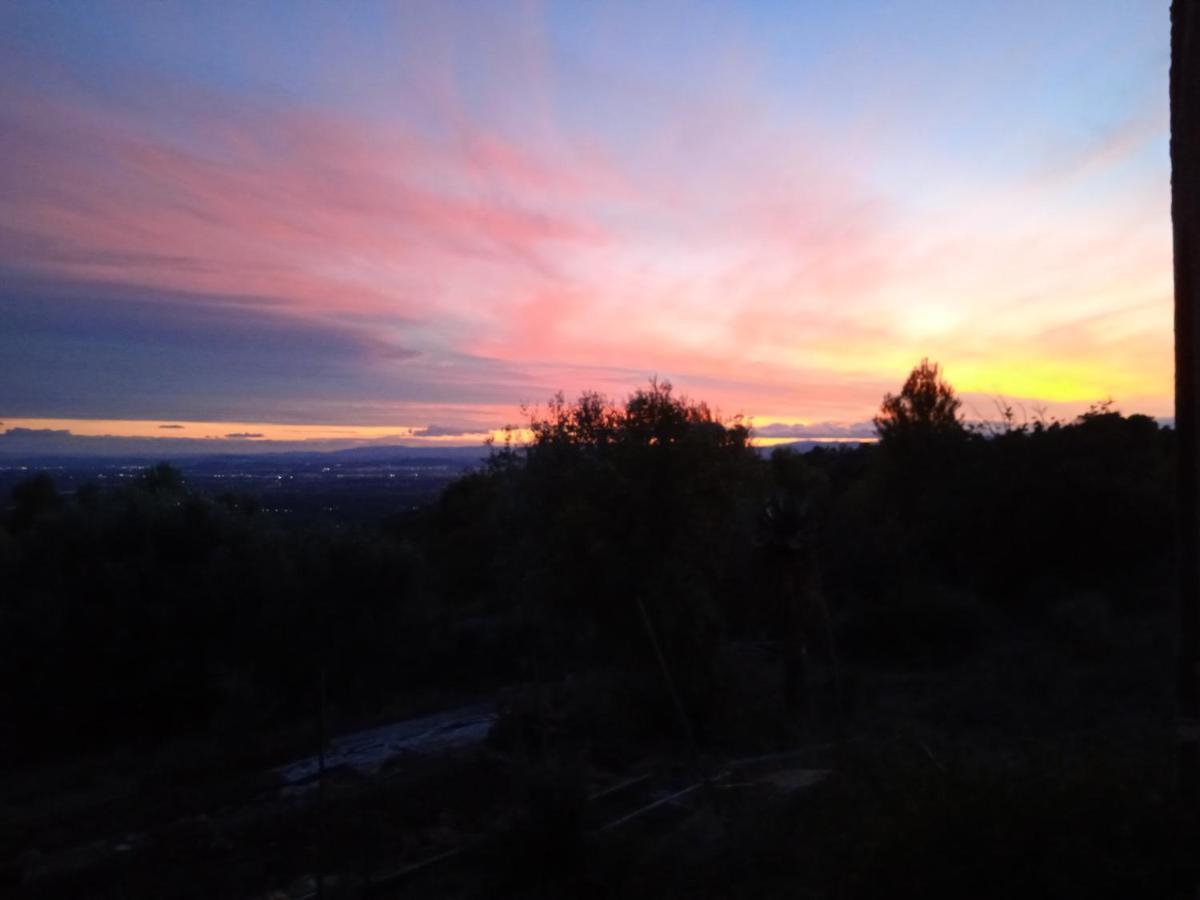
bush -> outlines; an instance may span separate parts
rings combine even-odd
[[[843,616],[836,625],[837,646],[848,658],[871,662],[946,665],[963,659],[975,650],[988,629],[987,617],[976,602],[943,589],[933,588],[926,592],[908,591],[888,601],[876,603]]]

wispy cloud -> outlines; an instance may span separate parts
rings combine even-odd
[[[20,415],[365,423],[438,422],[427,430],[498,424],[556,389],[596,387],[619,396],[656,371],[726,410],[786,421],[860,422],[921,356],[940,358],[962,389],[1077,403],[1109,394],[1138,397],[1164,412],[1170,391],[1166,188],[1160,62],[1138,9],[1095,12],[1059,46],[1033,40],[1059,12],[1032,11],[1019,23],[983,8],[952,16],[934,3],[913,21],[881,12],[880,34],[865,33],[832,4],[803,15],[764,9],[591,10],[567,17],[537,6],[464,12],[440,3],[360,9],[358,19],[309,10],[302,65],[262,38],[271,23],[256,10],[193,19],[184,13],[114,11],[102,30],[89,17],[20,11],[22,42],[7,41],[0,98],[0,257],[8,322],[0,339],[0,409]],[[1118,61],[1121,91],[1105,81],[1112,35],[1132,35]]]
[[[756,437],[763,438],[784,438],[826,440],[843,440],[857,438],[872,438],[875,434],[874,426],[870,421],[847,424],[831,422],[804,424],[790,424],[774,423],[762,426],[755,426],[753,430]]]
[[[479,436],[488,434],[490,430],[487,426],[463,427],[440,425],[429,425],[411,431],[409,436],[418,438]]]

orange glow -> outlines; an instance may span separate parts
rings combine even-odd
[[[443,445],[480,444],[491,435],[501,442],[504,434],[499,430],[466,431],[453,435],[422,435],[423,425],[365,426],[247,422],[206,422],[166,420],[70,419],[10,418],[3,421],[3,428],[21,428],[37,430],[67,430],[77,436],[243,440],[249,443],[268,441],[344,441],[348,442],[393,441],[397,443]]]
[[[67,431],[74,435],[88,437],[161,438],[237,441],[248,443],[309,441],[350,445],[366,443],[392,443],[413,446],[462,446],[481,445],[490,439],[499,449],[509,441],[518,446],[532,440],[532,432],[526,428],[496,428],[449,435],[425,435],[420,433],[425,426],[380,426],[306,425],[252,422],[213,422],[146,420],[17,418],[4,420],[0,425],[0,431],[10,428]],[[762,448],[801,441],[834,444],[872,442],[874,437],[806,435],[797,437],[753,437],[752,444]],[[772,420],[769,424],[799,424]]]
[[[873,443],[877,441],[877,437],[754,437],[751,442],[754,447],[767,448],[796,443],[809,443],[833,445],[852,445],[866,443]]]

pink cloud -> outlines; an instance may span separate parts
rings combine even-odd
[[[186,150],[156,136],[132,135],[98,121],[86,111],[38,106],[14,122],[8,144],[10,166],[0,196],[17,229],[7,240],[22,243],[21,263],[46,273],[109,278],[176,289],[277,297],[299,306],[418,313],[387,273],[414,258],[426,272],[496,258],[539,267],[548,250],[561,243],[603,241],[597,225],[557,208],[545,198],[567,183],[564,171],[492,140],[466,141],[473,149],[464,154],[419,141],[410,135],[308,114],[259,123],[257,132],[228,121],[193,123],[198,131],[217,135],[216,143]],[[503,195],[477,190],[471,180],[483,173],[514,189]]]

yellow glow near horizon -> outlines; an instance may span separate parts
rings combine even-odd
[[[1037,398],[1052,403],[1087,404],[1113,396],[1117,399],[1160,395],[1169,396],[1171,388],[1169,378],[1165,385],[1155,372],[1137,371],[1116,372],[1097,368],[1086,361],[1030,358],[1001,364],[975,367],[970,364],[956,366],[947,376],[957,391],[1011,397]]]

